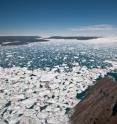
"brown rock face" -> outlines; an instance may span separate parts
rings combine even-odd
[[[107,77],[99,81],[98,82],[95,86],[93,86],[87,95],[79,104],[75,106],[74,111],[75,111],[71,117],[71,124],[117,124],[117,82],[110,78]]]

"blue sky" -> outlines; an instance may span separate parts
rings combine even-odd
[[[117,23],[117,0],[0,0],[0,35],[116,35],[117,29],[116,27]]]

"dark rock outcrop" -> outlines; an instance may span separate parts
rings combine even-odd
[[[71,124],[117,124],[117,82],[112,79],[112,78],[107,77],[97,82],[97,84],[92,87],[87,95],[79,104],[75,106],[73,115],[71,116],[70,121],[71,119]]]

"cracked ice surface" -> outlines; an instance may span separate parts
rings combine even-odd
[[[89,86],[93,85],[95,80],[100,76],[104,76],[108,72],[117,69],[117,49],[115,44],[106,44],[104,39],[102,45],[102,38],[100,41],[101,45],[96,44],[100,42],[88,41],[74,41],[68,40],[64,42],[62,41],[58,42],[56,41],[52,41],[44,43],[39,43],[31,44],[23,46],[5,47],[0,47],[0,124],[68,124],[69,118],[68,110],[73,108],[81,99],[77,99],[76,96],[77,93],[81,93],[86,90]],[[107,42],[110,43],[111,39]]]
[[[25,123],[38,124],[67,124],[69,120],[68,115],[66,112],[68,108],[72,108],[81,100],[76,98],[76,94],[81,92],[88,88],[88,86],[91,86],[97,77],[101,75],[102,77],[109,71],[115,69],[115,68],[111,67],[107,69],[100,69],[92,68],[94,69],[89,69],[86,67],[81,67],[78,65],[74,67],[72,72],[64,72],[62,71],[61,73],[57,71],[58,67],[53,68],[50,72],[50,70],[45,70],[45,71],[38,69],[36,69],[32,71],[25,68],[16,67],[10,68],[0,68],[0,114],[1,124],[7,124],[4,122],[8,122],[10,124],[17,124],[17,123],[21,124]],[[112,66],[116,66],[115,62]],[[59,69],[63,70],[62,66]]]

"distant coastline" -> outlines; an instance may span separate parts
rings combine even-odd
[[[39,42],[44,42],[49,41],[38,36],[0,36],[0,45],[2,46],[6,46],[19,45],[25,45],[30,43]]]
[[[83,40],[88,40],[100,38],[101,37],[91,36],[51,36],[53,37],[49,37],[49,39],[70,39]]]
[[[3,46],[8,46],[21,45],[25,45],[30,43],[39,42],[46,42],[50,40],[51,39],[58,39],[73,40],[87,40],[96,39],[100,37],[92,36],[52,36],[47,38],[43,38],[38,36],[0,36],[0,45]]]

